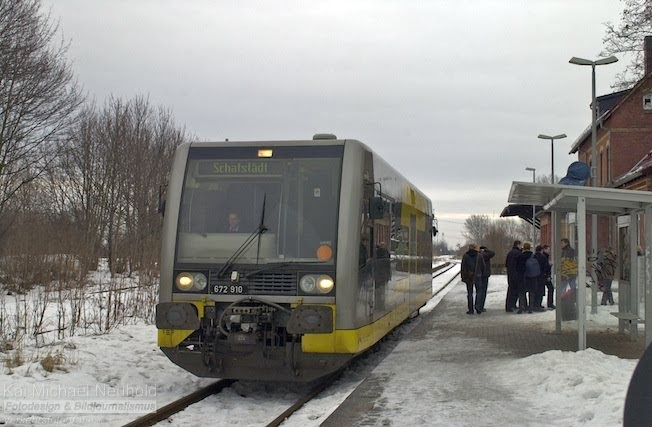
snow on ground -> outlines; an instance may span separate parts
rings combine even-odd
[[[159,407],[214,380],[197,378],[175,366],[161,353],[156,344],[156,327],[141,323],[116,328],[107,334],[67,338],[49,347],[26,346],[23,351],[24,364],[9,369],[7,362],[10,352],[0,353],[3,365],[0,375],[1,404],[0,421],[8,425],[120,425],[136,418],[152,405]],[[504,388],[518,390],[518,397],[504,403],[506,408],[527,408],[527,413],[536,414],[535,421],[521,420],[521,425],[542,425],[550,413],[550,425],[621,426],[624,401],[629,382],[637,361],[621,359],[590,349],[578,352],[551,351],[523,358],[489,356],[483,367],[483,381],[494,384],[497,390]],[[386,408],[384,425],[406,426],[426,422],[432,425],[471,425],[462,421],[452,422],[459,413],[459,405],[473,405],[473,402],[440,401],[434,402],[427,399],[405,399],[405,390],[395,386],[409,380],[409,392],[433,389],[433,381],[445,381],[446,360],[433,359],[433,342],[426,340],[401,340],[422,321],[421,317],[399,328],[386,342],[380,352],[370,355],[350,369],[332,387],[285,422],[284,426],[319,426],[367,375],[383,375],[389,382],[381,401]],[[202,426],[207,424],[252,426],[265,425],[277,415],[276,411],[294,400],[303,389],[299,385],[244,382],[226,392],[213,396],[166,421],[162,425]],[[506,276],[491,276],[486,307],[496,310],[504,307]],[[598,315],[587,314],[589,328],[617,328],[617,320],[609,315],[610,307],[599,307]],[[539,322],[542,328],[554,329],[554,313],[550,311],[531,315],[511,315],[514,322]],[[487,413],[484,408],[477,408],[477,424],[490,425],[508,424],[509,416],[502,412]],[[61,354],[63,361],[61,368],[48,373],[39,363],[47,353]],[[458,267],[433,280],[433,289],[438,290],[459,271]],[[435,296],[422,311],[431,311],[450,290],[451,286]],[[513,373],[528,371],[528,381]],[[426,373],[413,368],[422,365],[429,367]],[[460,355],[469,342],[459,342]],[[491,316],[481,319],[490,323]]]

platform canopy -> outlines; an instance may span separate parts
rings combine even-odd
[[[533,205],[514,204],[510,204],[504,208],[499,217],[510,217],[517,216],[522,219],[531,224],[533,220]],[[537,216],[542,210],[542,206],[535,206],[535,226],[540,229],[540,220]]]
[[[652,192],[595,187],[561,185],[557,184],[539,184],[524,182],[513,182],[510,191],[508,203],[536,205],[542,206],[544,211],[569,212],[575,212],[577,208],[578,198],[583,197],[586,201],[586,209],[587,213],[610,215],[624,215],[636,211],[644,210],[646,206],[652,205]]]
[[[512,182],[508,202],[523,205],[538,205],[543,207],[543,211],[552,212],[553,235],[552,244],[556,277],[560,277],[560,252],[556,247],[560,239],[559,232],[559,215],[576,211],[578,268],[577,285],[577,301],[585,301],[586,265],[587,258],[586,237],[586,214],[616,216],[634,215],[640,212],[645,212],[645,246],[646,271],[643,286],[645,298],[645,346],[652,344],[652,298],[647,297],[652,291],[652,192],[598,187],[574,186],[555,184],[542,184],[526,182]],[[629,301],[625,305],[619,297],[619,312],[612,314],[619,318],[619,328],[622,332],[625,321],[629,322],[632,336],[636,335],[636,327],[639,320],[638,301],[638,278],[635,274],[630,277],[629,284],[631,288]],[[636,271],[638,227],[638,221],[630,221],[629,246],[630,271]],[[585,304],[578,304],[578,350],[586,349]],[[557,313],[558,332],[561,327],[561,319]],[[561,293],[557,286],[557,299]]]

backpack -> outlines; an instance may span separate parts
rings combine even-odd
[[[529,278],[532,278],[537,277],[541,274],[540,269],[539,261],[535,258],[533,253],[526,261],[525,266],[525,276]]]

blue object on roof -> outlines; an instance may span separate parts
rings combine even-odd
[[[566,176],[562,178],[559,182],[559,184],[581,186],[585,185],[586,180],[590,177],[590,169],[589,165],[583,162],[576,161],[570,164],[568,168]]]

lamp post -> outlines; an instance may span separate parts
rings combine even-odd
[[[533,203],[532,208],[532,244],[535,245],[536,237],[535,217],[536,213],[535,210],[535,206]],[[536,168],[526,167],[525,170],[527,171],[531,171],[532,173],[532,182],[535,183],[535,174]]]
[[[554,140],[556,139],[560,139],[565,138],[568,136],[565,134],[561,134],[553,136],[543,135],[545,134],[540,134],[539,133],[538,138],[543,139],[547,139],[551,141],[551,184],[555,184],[554,171]]]
[[[568,62],[572,64],[579,65],[591,66],[592,70],[592,100],[591,104],[592,110],[591,130],[592,140],[592,186],[597,186],[597,158],[596,135],[597,115],[596,94],[595,71],[595,67],[598,65],[605,65],[617,62],[618,60],[614,55],[609,57],[600,59],[593,61],[576,57],[572,57]]]
[[[591,142],[592,158],[591,162],[592,182],[592,186],[598,187],[597,157],[597,143],[596,138],[597,114],[596,92],[595,73],[595,67],[599,65],[605,65],[617,62],[618,60],[614,55],[609,57],[600,59],[593,61],[576,57],[572,57],[568,62],[572,64],[586,66],[591,66],[592,70],[592,95],[591,108],[592,112],[591,129]],[[591,249],[594,256],[597,252],[597,214],[592,214],[591,229]],[[597,286],[593,286],[592,291],[592,314],[597,313]],[[578,299],[581,300],[584,298],[584,284],[579,284],[581,290],[578,294]]]

